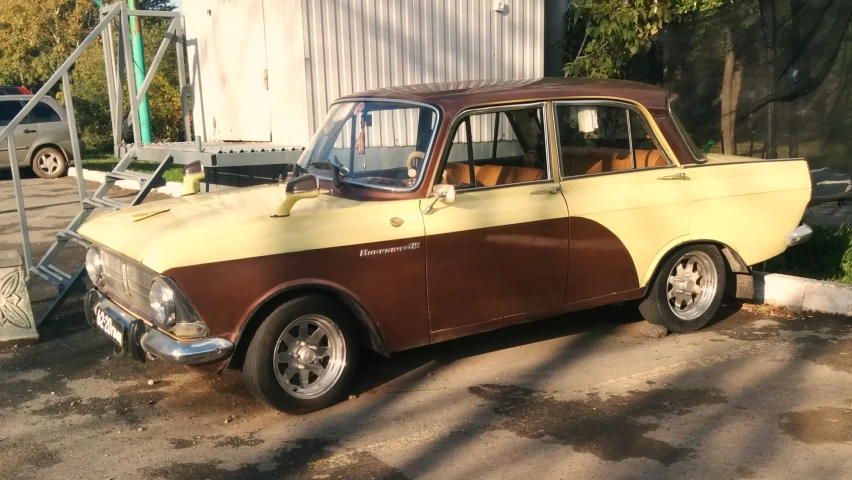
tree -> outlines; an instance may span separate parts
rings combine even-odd
[[[764,38],[764,45],[767,53],[768,77],[767,84],[770,95],[775,95],[776,89],[776,25],[775,0],[759,0],[759,4]],[[776,108],[774,102],[770,102],[767,107],[767,116],[766,137],[764,153],[764,158],[777,158],[776,127]]]
[[[9,84],[29,87],[33,91],[37,90],[85,38],[99,21],[98,9],[91,0],[0,0],[0,84]],[[88,147],[105,148],[112,144],[109,104],[106,88],[102,46],[99,38],[82,55],[73,67],[70,74],[77,118],[80,124],[84,141]],[[149,89],[149,102],[154,138],[162,140],[176,139],[182,127],[175,55],[171,53],[164,58]],[[146,18],[143,22],[143,43],[148,64],[153,57],[167,25],[167,20]],[[144,0],[139,2],[139,9],[168,10],[173,8],[170,0]],[[61,101],[63,96],[57,85],[51,93]],[[127,111],[127,99],[124,104]]]
[[[567,54],[569,59],[563,70],[566,76],[616,78],[624,76],[626,63],[636,55],[647,51],[652,46],[652,39],[674,16],[716,8],[724,4],[724,0],[575,0],[569,11],[569,37],[567,43]]]
[[[97,22],[97,10],[89,0],[1,0],[0,5],[0,84],[10,84],[34,87],[45,81],[68,56]]]

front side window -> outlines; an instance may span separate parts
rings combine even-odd
[[[466,115],[456,122],[452,135],[453,141],[445,157],[445,162],[437,182],[455,185],[456,190],[530,182],[549,179],[542,106],[510,108]]]
[[[427,156],[430,152],[439,120],[437,110],[430,106],[392,101],[357,101],[338,103],[332,106],[324,123],[302,155],[298,163],[302,170],[327,179],[333,179],[335,167],[339,171],[341,180],[348,184],[395,190],[410,190],[416,187],[423,175]]]
[[[669,164],[651,133],[646,123],[639,113],[626,107],[610,105],[580,104],[564,104],[556,106],[557,128],[559,138],[562,174],[567,177],[591,174],[635,170],[653,167],[665,166]]]

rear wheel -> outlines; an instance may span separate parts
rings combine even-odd
[[[359,344],[355,335],[350,315],[342,306],[323,296],[311,295],[292,300],[284,304],[271,313],[257,331],[247,351],[242,374],[245,384],[257,399],[275,409],[294,414],[305,413],[326,407],[336,402],[341,396],[353,377],[359,351]]]
[[[68,166],[66,157],[62,151],[53,147],[43,147],[34,154],[32,164],[32,169],[37,176],[47,179],[54,179],[63,176],[67,171]]]
[[[674,332],[683,333],[697,330],[705,326],[717,313],[722,301],[726,282],[726,269],[722,255],[716,247],[711,245],[695,245],[680,248],[664,263],[655,279],[648,296],[639,306],[640,311],[645,319],[651,323],[661,325]]]

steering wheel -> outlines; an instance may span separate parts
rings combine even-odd
[[[406,168],[407,172],[414,169],[414,165],[415,159],[419,159],[422,161],[425,157],[425,153],[420,151],[414,151],[407,157],[406,162]]]
[[[367,181],[368,184],[375,185],[393,187],[409,187],[408,183],[404,180],[384,178],[385,177],[370,177]]]

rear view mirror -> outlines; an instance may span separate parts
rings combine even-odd
[[[320,195],[319,180],[314,174],[305,174],[293,179],[284,184],[285,192],[285,197],[277,209],[270,215],[273,217],[288,217],[294,205],[300,200],[308,198],[314,198]]]
[[[443,200],[445,204],[450,204],[454,202],[456,197],[456,194],[454,185],[448,184],[438,184],[434,186],[430,197],[434,197],[434,200],[428,205],[426,207],[423,212],[425,214],[431,214],[434,210],[434,206],[439,200]]]
[[[312,174],[305,174],[287,181],[285,185],[285,193],[289,194],[306,192],[319,189],[319,182],[317,177]]]

